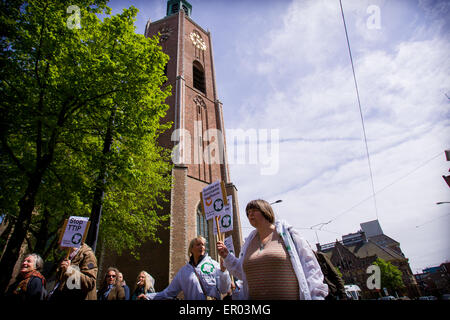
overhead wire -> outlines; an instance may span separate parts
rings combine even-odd
[[[363,114],[361,106],[359,91],[356,78],[355,71],[352,54],[347,29],[343,8],[341,0],[339,0],[340,4],[341,11],[345,32],[350,59],[356,92],[362,126],[364,136],[365,146],[368,164],[370,176],[371,185],[372,189],[372,194],[374,202],[375,213],[378,221],[378,212],[374,186],[372,169],[371,164],[369,150],[367,140],[366,130],[365,127]]]
[[[433,160],[442,155],[442,152],[440,152],[431,158],[425,161],[406,174],[395,180],[389,184],[385,186],[379,190],[375,192],[375,196],[376,195],[384,191],[388,188],[409,176],[424,166]],[[348,209],[340,213],[331,219],[331,222],[335,220],[345,214],[349,212],[363,203],[371,198],[374,195],[371,195],[360,201]]]
[[[432,222],[438,219],[444,218],[448,216],[449,214],[450,216],[450,212],[446,214],[432,219],[425,222],[416,226],[416,228],[422,227],[422,226]]]

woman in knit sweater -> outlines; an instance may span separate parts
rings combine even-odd
[[[312,300],[319,300],[324,299],[328,292],[328,287],[323,282],[323,275],[313,252],[306,243],[293,228],[289,226],[283,221],[276,221],[273,211],[269,203],[263,200],[253,200],[247,204],[246,211],[250,224],[255,228],[245,241],[239,259],[229,253],[223,242],[217,242],[218,254],[224,259],[224,264],[231,274],[243,281],[243,298],[255,300]]]

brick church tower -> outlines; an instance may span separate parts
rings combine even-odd
[[[120,256],[111,253],[103,252],[100,258],[99,279],[109,266],[115,266],[122,271],[132,291],[139,271],[146,270],[156,279],[155,287],[157,291],[164,289],[188,259],[188,247],[190,240],[199,234],[207,239],[207,250],[210,256],[217,260],[216,241],[213,231],[213,220],[207,221],[201,211],[199,194],[205,186],[218,180],[224,181],[227,194],[233,196],[233,231],[225,235],[232,235],[236,254],[239,254],[242,243],[242,235],[239,214],[237,190],[230,179],[225,143],[225,136],[222,104],[218,98],[215,77],[211,34],[191,19],[192,6],[186,0],[168,0],[167,5],[167,16],[155,22],[148,21],[145,30],[145,37],[151,37],[160,33],[160,44],[164,52],[169,55],[170,59],[166,67],[167,83],[172,86],[172,95],[165,101],[170,107],[164,120],[173,122],[172,128],[159,137],[161,145],[174,151],[173,161],[175,166],[172,171],[173,187],[170,193],[170,201],[162,214],[170,214],[170,220],[166,226],[157,231],[162,243],[148,242],[143,244],[139,251],[140,260],[136,260],[128,253],[124,253]]]

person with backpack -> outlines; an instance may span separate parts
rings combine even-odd
[[[30,253],[25,256],[20,268],[20,272],[14,283],[9,286],[6,293],[6,297],[13,300],[25,302],[34,301],[45,300],[46,292],[45,286],[46,280],[44,276],[39,272],[42,270],[44,263],[42,258],[37,253]]]
[[[322,300],[328,295],[328,288],[324,281],[321,269],[314,254],[305,241],[294,228],[290,226],[284,221],[275,220],[275,216],[271,206],[267,201],[259,199],[251,201],[246,205],[246,213],[250,223],[255,229],[247,238],[242,248],[239,259],[230,253],[222,241],[218,241],[217,246],[218,253],[224,260],[224,265],[232,275],[242,280],[242,298],[254,300]]]

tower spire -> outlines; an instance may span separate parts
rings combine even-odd
[[[192,8],[192,6],[188,1],[184,0],[168,0],[167,5],[166,17],[177,13],[181,10],[184,10],[185,14],[189,17],[191,16]]]

